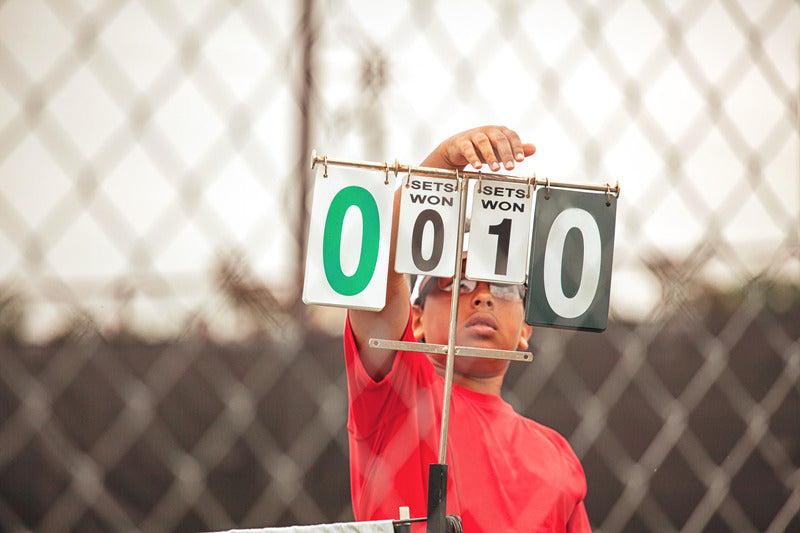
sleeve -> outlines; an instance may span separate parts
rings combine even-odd
[[[587,491],[586,477],[581,463],[567,439],[555,430],[548,427],[539,425],[540,429],[556,450],[557,461],[553,461],[553,464],[560,463],[558,469],[553,471],[555,478],[561,480],[564,515],[562,513],[562,521],[566,518],[566,533],[591,533],[591,528],[584,502]]]
[[[572,515],[568,521],[566,529],[568,533],[590,533],[591,529],[587,514],[583,500],[579,501],[574,510]]]
[[[344,347],[348,389],[348,429],[356,438],[366,439],[379,430],[384,422],[395,417],[399,410],[407,410],[407,403],[402,398],[413,398],[421,372],[419,361],[420,354],[412,352],[398,352],[389,373],[381,381],[374,381],[368,374],[361,362],[349,321],[348,315],[344,332]],[[404,334],[401,340],[411,342],[415,341],[411,327],[411,314]]]
[[[569,533],[591,533],[591,527],[585,507],[584,501],[587,491],[586,477],[581,463],[574,451],[565,438],[559,437],[563,439],[565,449],[564,452],[568,460],[569,469],[567,476],[571,481],[569,491],[574,501],[576,502],[572,513],[566,525],[566,531]]]

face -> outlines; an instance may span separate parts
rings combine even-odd
[[[522,301],[511,301],[495,297],[491,292],[487,283],[478,282],[473,292],[460,295],[456,331],[456,345],[507,350],[527,349],[532,327],[524,323],[524,307]],[[424,307],[413,306],[413,325],[415,337],[419,340],[424,338],[427,343],[447,344],[449,332],[449,319],[451,303],[451,293],[442,290],[434,283],[424,302]],[[464,357],[455,357],[455,371],[477,377],[487,377],[506,370],[510,361],[505,360]],[[444,365],[447,356],[441,355],[430,355],[434,363]]]

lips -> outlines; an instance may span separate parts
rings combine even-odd
[[[496,331],[498,325],[496,320],[492,315],[479,313],[473,315],[468,318],[464,326],[478,334],[485,335],[490,335]]]

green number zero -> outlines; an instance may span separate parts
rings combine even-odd
[[[331,201],[325,223],[323,235],[323,265],[326,277],[332,289],[341,295],[352,296],[360,293],[368,286],[374,274],[378,257],[380,237],[380,220],[378,208],[374,198],[366,189],[356,186],[348,186],[339,191]],[[342,271],[341,258],[342,232],[345,214],[350,207],[358,207],[362,218],[362,235],[360,255],[357,270],[349,276]]]

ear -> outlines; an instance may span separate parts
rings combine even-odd
[[[527,350],[529,346],[529,340],[532,333],[532,326],[527,324],[523,321],[521,325],[520,332],[520,337],[518,347],[521,350]]]
[[[412,305],[412,330],[415,338],[418,342],[424,338],[424,330],[422,322],[422,319],[424,311],[423,308],[417,305]]]

